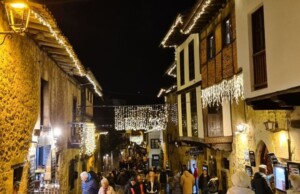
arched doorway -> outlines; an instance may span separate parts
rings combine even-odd
[[[273,170],[272,161],[271,162],[269,155],[268,157],[269,151],[266,145],[263,141],[260,141],[257,146],[257,150],[256,161],[258,165],[263,164],[265,164],[267,167],[267,175],[273,174]],[[270,186],[273,191],[274,192],[275,192],[274,183],[274,179],[271,179],[270,182]]]
[[[255,161],[258,161],[258,165],[263,164],[265,164],[267,167],[268,173],[266,174],[273,174],[273,171],[272,162],[269,157],[268,154],[269,153],[268,149],[266,145],[263,141],[261,141],[258,143],[257,150],[257,160]]]

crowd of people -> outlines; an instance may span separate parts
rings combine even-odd
[[[266,165],[260,165],[259,167],[259,171],[255,173],[252,179],[249,175],[244,172],[240,171],[238,171],[232,175],[231,180],[233,184],[233,186],[228,190],[226,194],[272,194],[274,193],[270,185],[270,180],[272,176],[267,177],[267,170]],[[300,175],[293,174],[289,176],[289,180],[291,181],[291,185],[292,187],[285,193],[290,194],[300,194]]]
[[[167,183],[167,175],[164,170],[159,173],[159,178],[156,170],[149,170],[146,174],[142,171],[137,171],[133,169],[129,170],[123,169],[119,171],[115,170],[108,173],[107,175],[97,174],[92,171],[87,172],[85,171],[80,174],[82,182],[82,194],[118,194],[116,193],[124,194],[156,194],[160,193],[162,189],[161,186]],[[165,173],[165,177],[163,176]]]
[[[85,171],[80,174],[82,182],[82,194],[218,194],[218,177],[210,177],[206,168],[203,168],[200,176],[198,178],[198,170],[194,164],[192,169],[187,169],[184,164],[181,171],[176,171],[173,173],[163,169],[156,170],[155,168],[146,172],[144,171],[131,169],[131,170],[122,169],[121,171],[114,170],[105,175],[96,173],[92,171],[87,172]],[[265,165],[259,165],[259,171],[255,173],[252,179],[246,172],[238,171],[233,174],[231,179],[233,186],[227,190],[225,194],[273,194],[270,184],[270,180],[273,176],[267,176],[267,169]],[[300,194],[300,175],[290,175],[289,178],[293,187],[287,191],[287,194]]]

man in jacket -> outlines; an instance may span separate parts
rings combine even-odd
[[[273,194],[272,190],[271,190],[269,181],[269,177],[272,177],[266,175],[267,173],[267,169],[266,165],[261,164],[259,167],[259,172],[257,172],[255,173],[253,178],[251,182],[251,185],[256,194]]]
[[[85,171],[83,171],[80,175],[82,182],[82,194],[97,194],[99,189],[97,182],[92,178],[91,174],[90,174]]]

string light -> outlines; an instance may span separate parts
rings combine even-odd
[[[162,94],[166,91],[164,88],[161,88],[157,96],[159,98],[160,98]]]
[[[82,76],[86,76],[87,78],[93,86],[96,93],[100,96],[102,96],[102,93],[98,90],[97,85],[90,77],[85,71],[84,67],[82,66],[75,53],[69,44],[68,44],[66,39],[61,35],[53,29],[49,22],[48,22],[40,15],[36,12],[32,10],[32,12],[34,16],[40,23],[48,28],[51,34],[56,40],[60,45],[64,47],[69,56],[72,60],[74,64],[74,65],[79,72],[79,74],[82,78]]]
[[[174,31],[174,30],[179,24],[183,24],[182,18],[183,17],[179,15],[176,20],[174,24],[172,25],[171,29],[170,29],[165,37],[161,43],[162,46],[163,44],[163,47],[176,47],[175,45],[169,46],[166,45],[166,42]]]
[[[243,78],[243,74],[239,74],[238,76],[235,75],[232,79],[228,80],[223,80],[220,84],[214,85],[205,89],[202,90],[202,104],[203,108],[213,105],[217,105],[217,106],[221,105],[223,101],[230,101],[231,103],[235,100],[237,104],[239,100],[240,99],[244,99],[244,93]]]
[[[163,130],[166,128],[167,120],[168,113],[166,105],[146,105],[142,106],[123,106],[115,107],[114,112],[115,110],[115,129],[118,130]]]
[[[189,34],[190,32],[193,28],[197,22],[200,17],[205,13],[206,8],[210,5],[211,1],[212,0],[207,0],[204,4],[203,3],[201,7],[198,11],[197,15],[193,18],[193,22],[192,23],[188,28],[186,31],[181,30],[182,33],[185,34]]]
[[[161,88],[157,96],[159,98],[164,94],[168,94],[169,93],[178,87],[175,85],[173,85],[167,89]]]
[[[171,122],[175,124],[176,126],[178,123],[178,114],[177,110],[178,112],[177,107],[177,102],[176,104],[172,104],[170,107],[170,114]]]
[[[174,73],[172,73],[174,69],[175,71],[176,65],[176,63],[174,63],[169,69],[167,73],[168,75],[173,77],[176,78],[176,72]],[[176,55],[175,53],[175,57],[176,59]]]
[[[95,125],[92,123],[86,123],[82,124],[82,127],[80,131],[81,140],[80,145],[80,154],[85,154],[89,156],[93,154],[96,148],[95,137]]]
[[[92,83],[94,90],[99,96],[102,96],[102,94],[98,89],[96,86],[96,85],[92,79],[91,79],[89,75],[86,74],[87,79]]]

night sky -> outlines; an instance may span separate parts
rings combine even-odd
[[[161,41],[165,36],[178,13],[190,8],[195,2],[195,0],[113,0],[106,1],[99,0],[54,0],[50,1],[39,1],[45,4],[52,13],[56,20],[60,29],[69,40],[79,58],[84,66],[91,69],[97,79],[102,87],[105,98],[122,98],[128,101],[129,104],[153,104],[162,102],[163,99],[157,99],[157,95],[161,87],[169,86],[175,80],[163,74],[174,59],[174,49],[165,49],[159,46]]]

